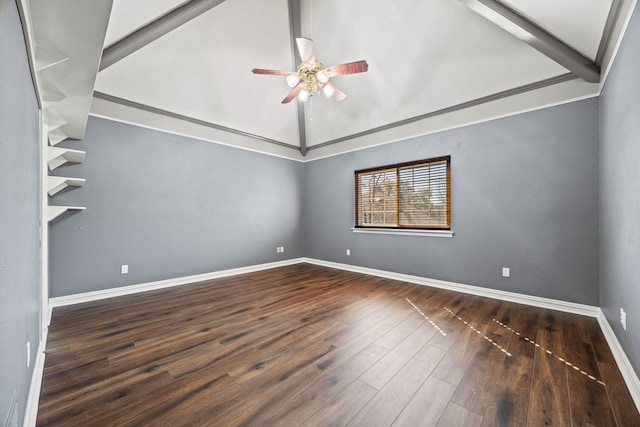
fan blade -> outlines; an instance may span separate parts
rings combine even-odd
[[[347,95],[339,90],[333,83],[329,82],[322,89],[326,97],[332,99],[336,101],[342,101]]]
[[[303,63],[315,63],[315,58],[313,48],[313,41],[309,39],[305,38],[297,38],[296,41],[298,49],[301,59]]]
[[[368,70],[368,63],[364,60],[336,65],[328,67],[327,68],[330,72],[332,76],[344,75],[365,72]]]
[[[284,104],[291,102],[298,94],[301,90],[303,85],[299,84],[298,85],[294,87],[288,95],[283,99],[281,103]]]
[[[275,70],[264,69],[254,68],[251,72],[255,74],[274,75],[280,75],[287,76],[296,73],[291,71]]]

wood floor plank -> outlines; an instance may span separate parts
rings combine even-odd
[[[330,371],[325,371],[323,376],[318,376],[307,385],[298,384],[288,390],[286,394],[280,396],[276,404],[272,405],[258,417],[253,417],[250,422],[265,425],[278,425],[287,426],[300,425],[304,423],[324,406],[329,405],[334,398],[357,379],[364,371],[383,356],[388,350],[375,344],[371,345],[341,365],[333,367]]]
[[[566,366],[558,357],[543,350],[537,350],[534,359],[534,363],[530,404],[528,419],[530,425],[538,425],[561,426],[571,425],[571,413],[568,390],[567,370]]]
[[[446,352],[436,346],[425,345],[373,398],[347,425],[352,426],[390,426],[422,385]]]
[[[503,364],[504,358],[508,357],[503,350],[509,344],[510,336],[504,328],[491,320],[496,318],[503,322],[509,321],[510,305],[501,303],[493,303],[482,309],[477,309],[474,313],[470,313],[467,317],[473,316],[476,321],[472,323],[477,333],[470,340],[471,345],[477,345],[480,349],[477,353],[461,379],[452,398],[452,402],[483,417],[490,400],[497,382],[496,374]]]
[[[493,392],[497,379],[495,374],[498,370],[506,356],[489,343],[484,343],[484,348],[478,352],[471,364],[470,364],[457,387],[451,401],[479,415],[484,414]]]
[[[510,357],[504,357],[502,365],[495,375],[503,380],[497,382],[484,415],[483,426],[511,426],[515,427],[527,425],[530,398],[531,394],[531,379],[533,367],[533,359],[520,354],[514,354]]]
[[[207,370],[212,371],[207,376],[215,376],[220,374],[220,369],[238,373],[237,366],[243,365],[242,374],[238,377],[225,376],[234,381],[230,383],[225,383],[223,392],[214,390],[209,387],[199,389],[195,391],[186,399],[177,392],[173,399],[163,406],[162,412],[156,411],[152,416],[159,417],[169,425],[183,423],[187,418],[192,425],[203,425],[210,419],[234,421],[240,418],[237,414],[253,414],[264,401],[255,397],[268,393],[276,393],[277,388],[282,388],[286,381],[305,369],[310,367],[317,358],[332,348],[330,344],[323,342],[317,342],[312,345],[303,346],[293,349],[297,355],[296,359],[289,358],[283,363],[279,363],[275,360],[268,361],[262,356],[256,357],[254,361],[241,359],[237,357],[225,359],[226,368],[216,364],[208,366]],[[180,378],[181,382],[197,379],[199,382],[199,375],[206,370],[201,370]],[[188,405],[191,409],[188,414],[184,414],[183,405]],[[279,354],[283,358],[287,359],[286,355]],[[250,364],[252,369],[245,368]]]
[[[633,401],[628,389],[624,384],[624,381],[612,353],[609,350],[605,337],[595,321],[589,326],[589,334],[595,355],[598,362],[599,372],[605,385],[610,402],[613,408],[615,417],[619,426],[634,425],[640,426],[640,414]]]
[[[640,425],[638,412],[595,319],[308,264],[294,265],[54,309],[48,338],[37,426],[256,425],[438,425],[443,426],[466,425]]]
[[[564,343],[564,332],[562,318],[562,313],[557,312],[547,309],[541,310],[541,316],[540,314],[537,336],[537,341],[543,349],[558,357],[565,358]]]
[[[459,320],[447,310],[452,310],[459,315],[465,316],[465,312],[471,314],[465,321],[471,321],[475,315],[474,311],[481,307],[483,299],[473,297],[468,300],[461,298],[459,294],[447,292],[441,296],[435,296],[429,299],[425,304],[416,303],[424,312],[426,307],[433,305],[431,310],[427,311],[429,317],[444,331],[446,335],[438,334],[434,335],[429,342],[430,345],[434,345],[448,350],[458,342],[459,337],[469,327]],[[460,304],[464,300],[464,304]]]
[[[209,408],[204,409],[203,416],[196,424],[201,425],[206,419],[215,419],[215,423],[210,425],[261,425],[260,421],[270,416],[273,405],[279,405],[282,401],[284,406],[281,410],[290,409],[287,405],[292,400],[292,394],[298,393],[303,394],[313,383],[318,377],[317,370],[309,364],[299,368],[292,376],[283,375],[261,384],[258,389],[251,388],[249,384],[227,404],[222,404],[223,410],[212,418]]]
[[[528,420],[530,425],[567,426],[571,424],[571,415],[568,391],[567,368],[563,361],[565,356],[564,349],[564,335],[562,319],[562,314],[548,309],[543,309],[540,313],[537,336],[537,341],[541,346],[534,355],[534,365],[532,381],[532,390]]]
[[[110,366],[107,356],[103,356],[96,360],[84,359],[85,363],[76,363],[73,368],[59,369],[52,373],[44,373],[43,377],[49,385],[47,389],[47,396],[51,396],[81,387],[97,380],[96,372],[105,369]],[[46,357],[51,359],[51,354]],[[50,359],[48,363],[54,363]]]
[[[227,374],[220,377],[203,375],[184,377],[171,385],[147,394],[144,399],[139,399],[136,404],[121,407],[119,413],[105,414],[112,416],[99,424],[97,419],[95,425],[139,426],[158,425],[197,425],[198,420],[194,416],[194,409],[210,408],[211,402],[215,402],[218,395],[222,395],[227,390],[233,390],[235,383]],[[215,418],[215,412],[211,411],[210,419]]]
[[[317,366],[320,370],[325,371],[331,367],[343,363],[351,358],[373,343],[398,324],[398,319],[390,316],[382,320],[382,321],[353,338],[350,342],[336,348],[336,350],[326,355],[318,361]]]
[[[393,427],[410,426],[435,426],[446,408],[455,390],[455,387],[430,375],[425,382],[406,405],[403,410],[393,423]]]
[[[147,398],[154,393],[164,390],[166,386],[172,383],[171,377],[165,372],[159,372],[143,381],[127,383],[123,382],[114,392],[107,394],[102,393],[94,395],[94,400],[86,400],[86,407],[75,413],[71,420],[65,418],[63,425],[76,425],[80,426],[97,425],[107,425],[115,417],[121,418],[124,425],[127,416],[140,409],[139,405]],[[48,422],[48,426],[55,423]]]
[[[509,352],[514,355],[521,355],[533,359],[536,348],[536,344],[538,340],[538,336],[540,313],[533,308],[528,310],[518,310],[515,318],[513,322],[505,326],[511,329],[506,329],[511,337],[509,344]]]
[[[606,363],[599,363],[600,371],[606,385],[607,393],[609,397],[609,401],[613,409],[614,415],[618,426],[640,426],[640,413],[636,407],[627,387],[624,385],[624,381],[620,372],[615,364],[613,365]]]
[[[129,399],[124,398],[135,391],[150,393],[169,384],[171,380],[170,376],[165,372],[148,373],[144,372],[137,372],[114,380],[93,385],[83,393],[60,397],[55,400],[51,399],[40,407],[38,415],[38,425],[87,425],[87,420],[94,417],[97,412],[105,412],[116,407],[124,407]]]
[[[563,318],[563,325],[565,344],[565,352],[567,364],[567,373],[569,388],[569,396],[571,409],[572,423],[576,425],[582,425],[587,424],[599,426],[616,425],[611,405],[604,386],[587,376],[591,375],[601,381],[599,369],[591,343],[586,320],[580,316],[564,313]]]
[[[497,382],[484,415],[483,426],[521,426],[527,424],[531,392],[531,387],[535,353],[538,348],[535,344],[539,325],[539,313],[533,309],[528,310],[517,310],[515,318],[511,317],[512,322],[508,323],[499,322],[496,318],[492,320],[504,328],[509,337],[508,353],[496,375],[503,380]]]
[[[481,426],[484,418],[454,403],[449,403],[438,423],[435,427],[468,427]]]
[[[377,392],[377,390],[358,380],[356,380],[335,397],[328,403],[321,408],[302,425],[305,427],[320,427],[332,425],[344,425],[350,421],[371,399]]]
[[[327,338],[328,341],[338,346],[347,342],[368,329],[379,321],[385,317],[389,317],[390,313],[386,312],[382,314],[376,312],[380,307],[375,303],[367,305],[366,309],[361,309],[355,317],[349,317],[348,328],[338,332],[332,336]],[[362,316],[363,313],[368,313],[364,316]],[[394,318],[397,324],[398,320]]]
[[[397,373],[401,371],[408,362],[425,346],[428,341],[436,332],[428,323],[423,321],[421,325],[416,330],[390,351],[380,360],[365,372],[359,379],[380,391]]]
[[[417,315],[411,312],[412,315],[406,317],[403,321],[382,337],[376,341],[376,344],[380,345],[388,349],[392,349],[404,340],[408,335],[412,333],[422,324],[424,319]]]
[[[478,351],[480,351],[480,347],[473,342],[477,341],[477,333],[469,328],[464,328],[453,346],[449,350],[446,355],[437,366],[432,374],[433,377],[440,379],[454,386],[458,385]]]

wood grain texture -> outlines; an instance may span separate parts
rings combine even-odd
[[[421,425],[428,426],[436,425],[446,408],[456,387],[430,376],[414,395],[394,422],[392,426],[417,426]]]
[[[296,265],[56,309],[49,331],[37,424],[41,426],[246,425],[291,426],[413,426],[417,425],[462,426],[584,425],[623,426],[640,425],[640,417],[602,334],[594,319],[306,264]]]

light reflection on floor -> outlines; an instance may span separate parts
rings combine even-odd
[[[404,298],[428,321],[441,335],[445,336],[447,335],[441,328],[420,310],[409,298]]]

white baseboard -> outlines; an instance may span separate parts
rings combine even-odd
[[[296,258],[287,260],[213,272],[127,286],[59,297],[50,298],[50,309],[65,306],[109,298],[193,283],[273,268],[296,264],[304,262],[317,265],[397,280],[454,291],[513,302],[533,306],[593,317],[598,317],[602,310],[598,307],[517,293],[480,287],[410,275],[310,258]]]
[[[609,346],[620,371],[623,377],[634,402],[636,407],[640,409],[640,380],[622,347],[602,310],[600,308],[597,319],[604,336]]]
[[[23,424],[23,427],[32,427],[36,425],[40,394],[44,370],[45,360],[45,351],[47,339],[47,334],[45,333],[42,340],[39,344],[32,375],[28,397],[25,410],[25,416]]]
[[[306,262],[312,264],[417,284],[490,298],[592,317],[596,318],[610,347],[636,406],[640,409],[640,381],[617,338],[602,311],[599,307],[487,288],[399,273],[309,258],[297,258],[288,260],[208,273],[146,283],[55,298],[50,299],[49,320],[52,308],[76,304],[143,292],[258,271]],[[41,343],[34,371],[24,427],[35,425],[38,401],[44,365],[44,349]]]
[[[302,258],[296,258],[287,260],[268,263],[213,272],[145,283],[115,288],[72,295],[59,297],[50,298],[50,307],[53,308],[100,300],[103,299],[127,295],[153,290],[188,284],[225,277],[295,264],[302,262]]]
[[[328,267],[386,278],[454,291],[512,302],[592,317],[597,317],[600,312],[599,307],[528,295],[505,291],[497,290],[447,281],[439,280],[363,267],[356,266],[309,258],[303,258],[304,262]]]

